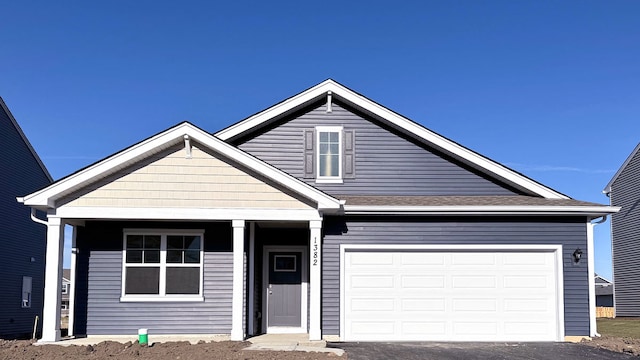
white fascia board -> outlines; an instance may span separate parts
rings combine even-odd
[[[80,188],[96,179],[125,167],[138,161],[159,148],[165,148],[183,142],[185,135],[215,151],[222,154],[244,166],[257,172],[297,193],[318,202],[318,209],[339,210],[341,205],[338,200],[289,175],[230,145],[214,137],[210,134],[188,123],[183,123],[179,125],[112,156],[84,170],[46,188],[23,198],[23,204],[30,206],[46,206],[50,208],[55,208],[55,201],[60,195]]]
[[[281,221],[285,220],[292,221],[306,221],[321,220],[322,216],[317,209],[256,209],[234,208],[129,208],[107,207],[69,207],[63,206],[55,210],[55,214],[49,215],[49,218],[54,217],[69,219],[125,219],[148,220],[225,220],[236,219]]]
[[[615,213],[619,211],[620,207],[602,206],[375,206],[354,206],[344,205],[344,211],[345,215],[592,215],[605,215]]]
[[[280,103],[232,126],[218,132],[215,136],[226,141],[290,110],[322,96],[328,92],[353,104],[428,142],[445,151],[456,156],[509,182],[515,184],[540,196],[552,199],[568,199],[569,197],[513,171],[496,162],[478,154],[421,126],[402,116],[331,80],[326,80],[318,85]]]

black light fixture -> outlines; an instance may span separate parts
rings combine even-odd
[[[581,249],[579,248],[578,248],[573,252],[572,256],[575,263],[579,263],[581,259],[583,253]]]

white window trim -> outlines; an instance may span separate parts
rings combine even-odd
[[[316,136],[315,156],[316,162],[316,183],[343,183],[343,127],[341,126],[315,126]],[[338,176],[320,176],[320,132],[337,132],[339,136],[338,140],[339,144],[338,149]]]
[[[204,229],[124,229],[123,234],[122,262],[121,285],[121,302],[199,302],[204,301],[203,288],[204,256]],[[199,294],[189,295],[166,294],[166,267],[167,269],[166,257],[167,235],[185,235],[200,236],[200,255]],[[144,264],[126,264],[126,241],[127,235],[156,235],[161,237],[160,258],[160,263],[156,264],[160,267],[160,274],[159,295],[136,294],[132,295],[125,295],[126,267],[144,267],[149,266]],[[174,266],[181,267],[190,267],[196,264],[169,264],[170,267]]]
[[[31,308],[32,302],[33,282],[33,278],[30,276],[23,276],[22,279],[21,303],[21,308]]]
[[[62,292],[60,292],[64,295],[67,295],[69,291],[68,292],[69,288],[69,284],[65,283],[63,283],[62,286]]]

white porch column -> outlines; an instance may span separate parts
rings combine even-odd
[[[596,310],[595,282],[594,257],[594,227],[596,224],[589,222],[586,223],[587,227],[587,254],[588,276],[589,298],[590,337],[594,337],[597,333]]]
[[[76,280],[76,264],[77,246],[76,242],[77,230],[77,225],[74,225],[72,229],[72,239],[70,261],[70,282],[68,291],[69,295],[68,316],[68,336],[73,336],[74,334],[75,304]]]
[[[322,340],[321,319],[321,239],[321,234],[322,220],[314,220],[309,222],[310,234],[310,241],[309,246],[310,252],[309,256],[310,270],[309,278],[310,286],[310,307],[309,340]]]
[[[233,234],[233,274],[232,307],[232,319],[231,340],[238,341],[244,340],[243,308],[244,278],[244,234],[245,220],[232,220]]]
[[[42,337],[41,342],[54,342],[59,341],[61,336],[60,329],[61,307],[61,285],[63,258],[64,230],[64,224],[60,218],[53,217],[49,217],[48,222],[45,263],[45,277],[44,300],[42,326]]]

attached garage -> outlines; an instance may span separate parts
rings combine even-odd
[[[561,246],[459,246],[389,246],[341,245],[341,338],[345,341],[563,341],[564,335]]]

